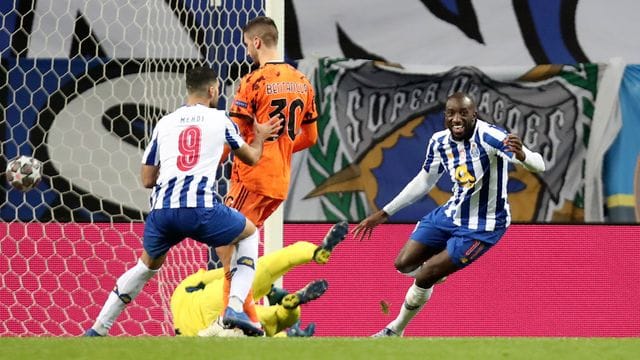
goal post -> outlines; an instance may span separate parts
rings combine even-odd
[[[264,223],[264,253],[267,254],[282,248],[284,240],[284,204],[281,204],[278,208]],[[284,48],[285,41],[284,10],[284,0],[265,0],[265,15],[271,17],[274,21],[279,31],[278,48],[278,53],[283,60],[285,55]],[[274,285],[278,287],[283,287],[283,279],[281,278],[276,281]]]

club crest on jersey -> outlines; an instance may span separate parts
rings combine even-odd
[[[480,156],[480,151],[476,143],[474,142],[472,142],[470,148],[470,153],[472,158],[474,159],[478,159]]]

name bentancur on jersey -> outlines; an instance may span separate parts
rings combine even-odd
[[[287,82],[277,82],[273,83],[267,83],[265,89],[266,94],[291,93],[307,93],[308,91],[307,85],[303,83]]]

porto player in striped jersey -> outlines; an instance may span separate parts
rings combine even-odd
[[[215,174],[226,143],[232,149],[236,157],[250,165],[257,163],[262,154],[263,143],[281,129],[281,120],[275,118],[254,127],[255,136],[250,144],[242,139],[235,124],[220,110],[216,109],[218,97],[218,82],[216,73],[208,67],[195,67],[186,73],[187,100],[185,105],[160,119],[153,132],[151,140],[144,152],[141,171],[142,184],[147,188],[152,188],[151,209],[145,223],[142,254],[137,264],[118,278],[95,323],[84,335],[89,336],[105,336],[125,306],[135,298],[145,285],[160,269],[170,248],[188,237],[216,248],[222,246],[233,245],[236,272],[231,280],[231,294],[228,308],[224,312],[223,322],[228,326],[240,328],[246,335],[262,335],[262,330],[253,326],[243,310],[243,303],[252,285],[258,253],[259,234],[254,224],[237,211],[226,206],[219,201],[216,192]],[[223,263],[228,265],[232,254],[220,257]]]
[[[447,202],[422,218],[395,260],[395,266],[399,272],[415,277],[415,281],[406,294],[405,301],[397,318],[374,336],[401,336],[408,323],[420,310],[431,296],[433,285],[445,277],[471,264],[499,241],[509,225],[511,218],[507,197],[508,163],[512,162],[523,166],[534,173],[544,171],[545,165],[541,155],[527,149],[517,136],[477,118],[476,104],[468,95],[463,93],[455,93],[447,99],[445,110],[445,130],[435,133],[431,138],[427,147],[426,159],[418,175],[390,202],[380,210],[363,220],[353,231],[354,235],[363,239],[370,236],[374,227],[386,221],[388,217],[427,194],[443,174],[447,173],[453,183],[453,195]]]

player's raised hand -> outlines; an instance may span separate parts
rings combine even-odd
[[[361,221],[352,231],[353,236],[356,238],[360,237],[360,241],[366,239],[370,239],[373,229],[378,225],[387,221],[389,217],[387,213],[382,210],[380,210]]]
[[[266,139],[277,137],[283,125],[283,120],[281,117],[275,116],[268,121],[264,123],[259,123],[258,121],[254,121],[254,133],[256,137],[260,137],[263,140],[268,140]]]
[[[254,137],[250,144],[245,144],[239,148],[234,150],[234,154],[242,161],[248,165],[253,166],[258,162],[262,155],[264,142],[278,133],[278,132],[282,127],[282,120],[276,117],[262,124],[254,120]]]
[[[523,161],[525,160],[526,156],[522,148],[522,141],[517,135],[513,134],[508,134],[506,138],[502,141],[506,146],[508,151],[513,152],[518,160]]]

